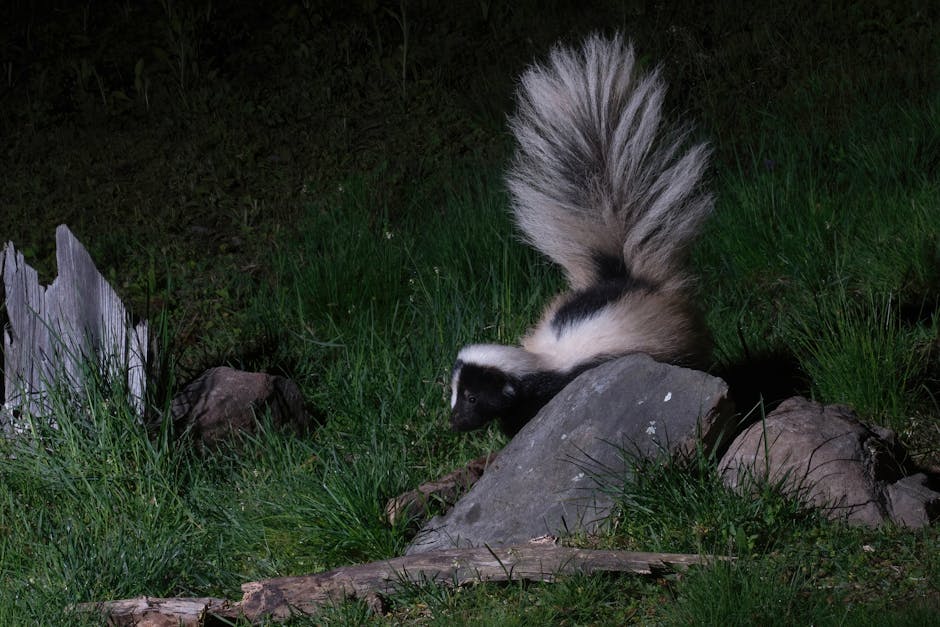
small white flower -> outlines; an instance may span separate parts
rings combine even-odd
[[[656,434],[656,422],[657,421],[654,420],[650,421],[648,426],[645,431],[648,435],[652,436]]]

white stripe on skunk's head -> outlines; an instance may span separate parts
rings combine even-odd
[[[456,407],[458,392],[458,384],[463,362],[458,359],[455,364],[452,375],[451,390],[451,407],[452,411]]]
[[[519,347],[490,344],[476,344],[466,346],[459,352],[452,372],[451,391],[451,410],[455,408],[457,404],[461,374],[465,365],[469,365],[498,370],[510,376],[518,378],[540,369],[540,360],[536,355]]]
[[[515,390],[507,381],[512,378],[519,379],[540,369],[540,359],[534,354],[517,346],[503,346],[499,344],[472,344],[465,347],[458,353],[450,383],[450,407],[453,412],[457,407],[457,402],[461,393],[461,378],[465,367],[469,367],[475,373],[479,373],[481,369],[500,372],[507,382],[502,391],[507,398],[511,397],[515,394]]]
[[[539,359],[536,355],[521,348],[496,345],[470,345],[459,351],[453,371],[451,386],[451,428],[455,431],[468,431],[485,427],[488,423],[497,418],[501,420],[515,415],[520,381],[538,370]]]

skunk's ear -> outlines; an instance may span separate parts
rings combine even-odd
[[[517,391],[515,386],[510,382],[506,382],[502,389],[502,393],[506,398],[511,399],[515,397]]]

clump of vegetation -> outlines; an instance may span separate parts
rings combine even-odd
[[[932,3],[914,3],[904,11],[870,2],[843,8],[758,3],[746,11],[705,3],[610,3],[374,2],[329,5],[278,0],[265,6],[126,2],[113,6],[12,2],[1,31],[0,162],[4,172],[0,231],[51,279],[54,225],[67,222],[120,293],[143,316],[167,315],[167,373],[180,382],[219,362],[290,375],[326,423],[307,439],[268,431],[203,456],[142,430],[124,401],[102,390],[56,415],[58,428],[0,444],[0,624],[57,623],[72,603],[143,595],[240,597],[240,582],[395,556],[408,541],[408,529],[381,520],[385,500],[503,444],[495,431],[457,437],[446,429],[448,371],[456,348],[471,340],[513,342],[561,284],[558,273],[512,237],[501,175],[510,152],[504,123],[518,71],[558,40],[616,28],[635,40],[646,64],[663,63],[673,109],[685,112],[716,150],[713,181],[719,204],[694,257],[717,346],[715,370],[740,388],[748,410],[762,398],[768,406],[794,391],[854,406],[864,420],[896,429],[918,463],[940,464],[940,352],[940,75],[940,17]],[[309,622],[509,623],[820,624],[924,624],[940,604],[937,531],[854,530],[823,520],[768,488],[750,499],[724,490],[709,459],[690,469],[651,468],[617,489],[624,502],[609,535],[591,542],[638,550],[697,551],[735,555],[739,560],[660,579],[606,576],[574,577],[553,585],[483,585],[457,590],[424,586],[393,600],[389,616],[374,618],[358,602],[341,605]]]

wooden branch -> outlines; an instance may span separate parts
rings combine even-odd
[[[626,572],[645,575],[684,569],[689,566],[727,558],[688,554],[648,553],[606,550],[596,550],[530,544],[510,547],[449,549],[359,565],[346,566],[314,575],[277,578],[242,584],[243,598],[239,603],[216,599],[157,599],[144,597],[130,600],[81,604],[77,609],[104,612],[113,625],[150,625],[177,624],[154,622],[162,617],[188,625],[200,625],[207,615],[231,620],[242,618],[252,621],[286,619],[293,615],[315,613],[320,607],[352,598],[365,599],[372,607],[381,606],[380,598],[411,586],[431,583],[453,586],[489,581],[526,580],[552,582],[559,575],[600,572]]]
[[[471,461],[466,465],[434,481],[423,483],[416,489],[389,500],[385,509],[387,521],[392,525],[401,520],[415,520],[426,516],[432,499],[439,500],[449,507],[453,505],[459,496],[468,490],[483,474],[486,468],[496,459],[497,453],[491,453]]]
[[[235,604],[230,601],[214,598],[155,598],[143,596],[137,598],[99,603],[88,603],[79,605],[76,609],[84,611],[97,611],[105,614],[109,625],[122,627],[129,626],[152,627],[192,627],[203,625],[206,618],[211,615],[225,615]]]

